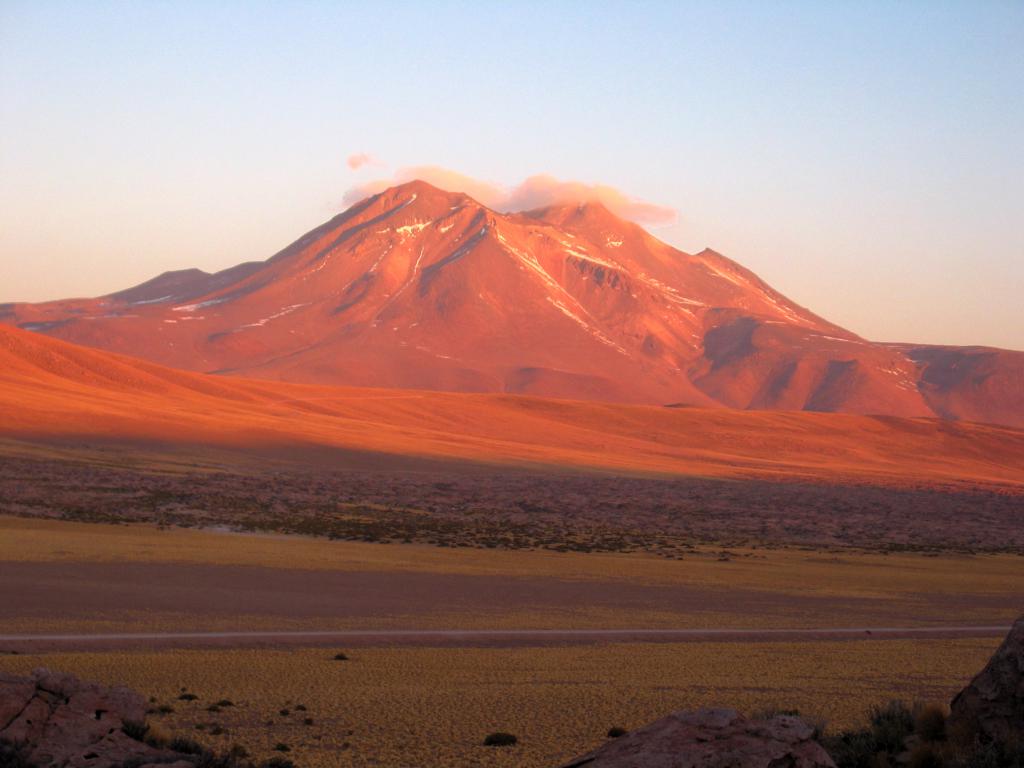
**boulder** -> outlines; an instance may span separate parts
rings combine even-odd
[[[1002,744],[1024,744],[1024,616],[1016,621],[1007,637],[983,669],[952,701],[949,722],[950,732],[962,738],[976,738],[984,742],[996,742]]]
[[[4,674],[0,674],[0,716],[0,731],[18,717],[32,699],[36,689],[34,681],[24,678]]]
[[[798,717],[781,715],[765,719],[749,719],[730,709],[706,709],[678,711],[627,735],[608,742],[593,752],[569,762],[563,768],[728,768],[835,768],[833,761],[816,740],[814,729]]]
[[[109,688],[81,681],[73,676],[38,668],[26,678],[0,674],[0,739],[21,746],[31,763],[46,768],[114,768],[131,759],[162,761],[175,754],[155,748],[129,737],[122,729],[126,722],[142,723],[145,718],[145,701],[136,693],[124,687]]]

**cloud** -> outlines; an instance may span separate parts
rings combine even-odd
[[[351,154],[347,159],[347,165],[352,170],[357,170],[367,165],[378,165],[379,161],[372,155],[366,152]]]
[[[678,217],[675,209],[634,198],[613,187],[605,185],[594,185],[576,181],[561,181],[549,175],[535,175],[512,187],[508,187],[470,177],[455,171],[436,166],[418,166],[399,169],[391,179],[373,181],[350,189],[344,196],[345,204],[351,204],[398,184],[418,179],[451,192],[463,192],[489,208],[504,212],[519,211],[554,205],[599,202],[616,215],[645,225],[662,226],[675,223]]]
[[[536,175],[528,178],[512,190],[506,204],[507,210],[523,210],[557,204],[589,202],[599,202],[618,216],[643,224],[658,226],[673,224],[677,219],[677,213],[675,209],[634,198],[613,187],[606,185],[592,185],[574,181],[561,181],[548,175]]]

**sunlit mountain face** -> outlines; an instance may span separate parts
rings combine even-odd
[[[873,343],[826,321],[777,292],[744,267],[709,249],[692,255],[671,247],[596,203],[563,205],[515,213],[498,213],[468,197],[413,180],[359,202],[267,260],[242,264],[215,274],[192,269],[166,273],[136,287],[100,298],[0,306],[0,321],[81,344],[136,356],[176,368],[298,382],[459,391],[524,393],[585,400],[940,417],[1024,425],[1024,353],[982,348],[934,347]]]

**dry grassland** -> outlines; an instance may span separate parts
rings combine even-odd
[[[174,713],[150,716],[170,731],[187,734],[220,749],[239,742],[261,757],[272,756],[275,743],[286,743],[296,764],[309,768],[344,766],[496,766],[549,768],[598,744],[610,726],[635,728],[674,709],[723,704],[747,711],[773,707],[797,708],[836,729],[860,723],[867,707],[894,697],[945,702],[986,660],[999,641],[991,638],[966,640],[911,640],[785,643],[614,644],[579,647],[471,648],[371,648],[350,650],[350,661],[333,661],[333,649],[269,650],[180,650],[157,652],[75,653],[0,657],[0,671],[23,672],[40,665],[73,672],[84,678],[126,684],[174,708]],[[495,729],[516,733],[521,744],[507,749],[484,748],[479,742]],[[207,706],[227,698],[236,704],[210,713]],[[200,698],[192,702],[178,700],[183,688]],[[210,736],[215,725],[227,732]]]
[[[798,548],[732,549],[723,562],[721,549],[703,549],[679,561],[639,554],[454,549],[415,545],[373,544],[283,536],[219,533],[214,531],[181,529],[160,530],[150,525],[104,525],[0,516],[0,562],[179,563],[251,566],[319,571],[400,572],[603,581],[614,580],[649,585],[684,584],[712,588],[743,588],[806,596],[898,598],[931,591],[952,594],[1004,593],[1020,597],[1024,568],[1024,557],[1013,555],[937,555],[860,553],[847,550],[836,552]]]

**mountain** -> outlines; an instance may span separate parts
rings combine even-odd
[[[951,348],[872,343],[827,321],[784,297],[742,266],[711,250],[686,255],[597,204],[559,206],[512,214],[495,213],[467,196],[413,181],[368,198],[310,232],[265,262],[245,263],[212,275],[198,270],[172,271],[136,287],[100,298],[0,306],[0,321],[88,346],[138,356],[175,368],[295,382],[479,392],[498,392],[636,403],[942,417],[1024,425],[1024,353],[976,348]]]
[[[209,375],[178,370],[0,325],[0,451],[36,446],[37,451],[98,451],[102,461],[111,461],[120,447],[133,452],[194,458],[207,452],[222,466],[266,461],[336,468],[344,466],[404,467],[428,460],[451,468],[474,465],[603,470],[618,474],[641,473],[717,477],[867,482],[882,486],[972,484],[997,485],[1017,494],[1024,485],[1024,430],[991,425],[839,414],[764,412],[693,408],[682,409],[504,395],[306,385]]]

